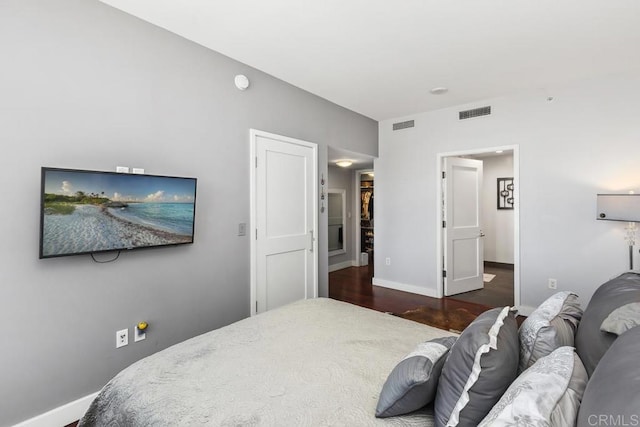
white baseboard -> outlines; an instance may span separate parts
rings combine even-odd
[[[80,419],[86,412],[94,398],[98,395],[98,391],[87,396],[68,403],[15,425],[13,427],[40,427],[65,426]]]
[[[328,266],[328,272],[331,272],[354,266],[358,266],[356,262],[352,260],[348,260],[350,261],[345,261],[340,263],[334,264]]]
[[[374,277],[372,281],[373,285],[407,292],[415,294],[422,295],[434,298],[438,298],[437,294],[437,290],[433,289],[426,288],[414,285],[400,283],[387,280],[383,279],[379,279]]]

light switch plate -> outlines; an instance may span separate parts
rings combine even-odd
[[[138,342],[144,340],[146,337],[146,332],[139,329],[137,325],[135,326],[134,327],[134,342]]]

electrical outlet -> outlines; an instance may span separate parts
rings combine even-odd
[[[116,172],[121,173],[129,173],[129,167],[123,166],[117,166],[116,168]]]
[[[385,264],[388,266],[391,265],[391,258],[389,257],[388,256],[385,260]]]
[[[553,278],[549,278],[548,281],[548,288],[551,289],[557,289],[557,279]]]
[[[238,228],[238,236],[245,236],[246,234],[246,223],[239,223]]]
[[[124,329],[116,332],[116,348],[119,348],[128,345],[128,329]]]

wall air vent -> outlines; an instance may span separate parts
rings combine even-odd
[[[393,125],[393,129],[394,131],[408,128],[411,128],[415,126],[414,120],[409,120],[409,121],[394,123]]]
[[[482,107],[474,109],[459,112],[459,119],[462,120],[481,116],[490,115],[491,113],[491,106],[485,106],[487,107]]]

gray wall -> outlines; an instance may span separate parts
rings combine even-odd
[[[237,236],[237,223],[249,221],[249,127],[319,143],[320,172],[327,175],[326,145],[377,156],[377,126],[375,122],[93,0],[1,0],[0,5],[0,139],[2,146],[3,207],[1,211],[0,328],[2,347],[0,354],[0,425],[10,425],[97,391],[115,373],[138,359],[180,341],[249,315],[249,239]],[[143,167],[147,173],[198,177],[198,189],[195,244],[187,246],[124,253],[115,263],[96,264],[87,256],[38,260],[40,166],[114,170],[116,165]],[[142,319],[151,323],[146,340],[115,350],[115,330],[131,327]],[[233,86],[233,77],[242,72],[252,80],[250,89],[242,93]],[[326,294],[327,256],[320,261],[320,294]],[[320,215],[320,252],[326,254],[326,215]]]

